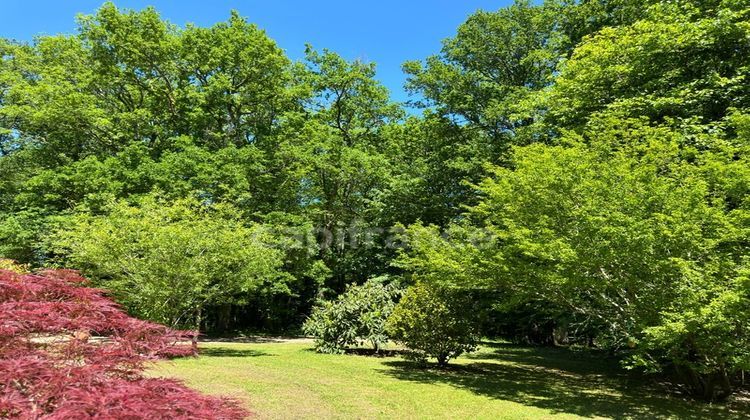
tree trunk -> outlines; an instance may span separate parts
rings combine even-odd
[[[698,374],[695,370],[688,367],[682,367],[677,370],[684,378],[693,395],[709,402],[725,400],[733,393],[732,385],[728,374],[723,368],[716,372],[709,374]],[[719,391],[716,390],[718,384]]]
[[[449,358],[449,356],[447,354],[443,353],[437,355],[437,362],[439,367],[443,367],[447,366]]]
[[[195,322],[194,329],[199,333],[201,329],[202,319],[202,307],[198,307],[195,312]]]
[[[195,310],[194,328],[195,332],[192,336],[191,342],[193,350],[197,352],[197,341],[200,334],[200,327],[202,320],[202,313],[200,307]]]

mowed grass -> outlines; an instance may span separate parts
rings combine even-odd
[[[420,368],[397,357],[379,357],[355,355],[326,355],[314,353],[308,341],[263,340],[256,343],[203,343],[201,357],[158,362],[150,371],[150,375],[178,378],[190,386],[205,393],[233,397],[241,401],[259,418],[402,418],[507,419],[574,418],[750,418],[750,408],[742,397],[736,397],[728,405],[711,405],[671,396],[656,385],[612,367],[613,361],[603,360],[584,352],[576,352],[564,349],[532,348],[496,343],[485,344],[477,353],[460,358],[448,369]]]

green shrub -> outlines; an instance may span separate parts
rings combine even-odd
[[[240,304],[262,288],[284,290],[290,276],[282,271],[283,253],[272,246],[274,239],[262,225],[249,225],[240,220],[235,209],[228,205],[207,205],[188,199],[169,202],[150,196],[141,200],[138,206],[132,206],[125,202],[114,203],[108,208],[109,214],[100,216],[83,213],[65,221],[51,239],[58,254],[67,256],[66,263],[80,269],[95,280],[96,284],[112,291],[120,303],[133,315],[177,327],[201,328],[203,310],[209,306]]]
[[[387,330],[392,338],[402,343],[412,350],[412,356],[423,363],[429,357],[436,358],[439,366],[445,366],[451,360],[466,352],[475,351],[478,339],[476,328],[468,302],[454,292],[422,283],[418,283],[407,290],[389,318],[387,324]]]
[[[385,329],[385,324],[395,305],[394,299],[398,293],[398,289],[391,284],[387,285],[378,280],[373,279],[362,285],[356,286],[350,285],[345,292],[334,301],[325,302],[320,306],[315,308],[303,327],[304,332],[315,337],[315,347],[317,351],[324,353],[342,353],[347,347],[364,343],[370,343],[377,352],[383,343],[389,341]]]

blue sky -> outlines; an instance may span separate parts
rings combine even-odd
[[[510,4],[513,0],[404,0],[355,1],[333,0],[234,0],[173,0],[122,0],[114,2],[121,8],[140,9],[149,5],[155,6],[166,19],[180,26],[190,22],[205,27],[228,18],[230,9],[236,9],[250,21],[259,25],[295,60],[301,57],[306,42],[317,48],[328,48],[350,59],[357,58],[377,62],[378,77],[391,91],[393,98],[400,101],[408,99],[402,88],[405,79],[400,65],[407,60],[424,58],[439,51],[442,39],[453,35],[460,24],[476,10],[494,10]],[[31,40],[37,34],[75,33],[75,14],[94,12],[105,1],[73,0],[0,0],[0,14],[3,18],[0,36],[22,40]]]

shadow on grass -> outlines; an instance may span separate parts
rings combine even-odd
[[[404,350],[390,349],[381,349],[377,352],[371,348],[349,348],[345,350],[345,354],[350,355],[348,354],[354,355],[386,358],[387,357],[393,357],[402,356],[408,353],[408,352]]]
[[[382,349],[377,352],[371,348],[347,348],[343,350],[343,354],[346,355],[362,356],[380,358],[395,358],[407,354],[408,352],[404,350],[388,349]],[[310,347],[303,350],[305,352],[319,354],[325,354],[318,351],[314,348]]]
[[[199,356],[220,357],[250,357],[271,356],[275,355],[266,352],[247,349],[235,349],[224,347],[211,347],[207,348],[199,348]]]
[[[602,351],[583,349],[573,349],[561,347],[533,347],[509,343],[483,342],[482,346],[493,350],[464,355],[463,358],[475,360],[494,360],[507,363],[516,363],[554,370],[566,371],[582,375],[605,375],[610,378],[618,378],[624,380],[634,379],[634,375],[620,368],[620,360]]]
[[[468,356],[469,363],[457,364],[445,369],[421,368],[415,363],[403,361],[390,361],[383,363],[390,368],[383,373],[402,380],[425,383],[438,383],[447,384],[485,396],[550,410],[556,413],[565,413],[589,417],[632,418],[748,418],[750,408],[743,407],[741,412],[733,407],[713,405],[671,397],[662,389],[657,388],[640,378],[634,377],[617,368],[616,361],[598,359],[587,353],[551,348],[536,349],[503,344],[492,344],[492,351]]]

